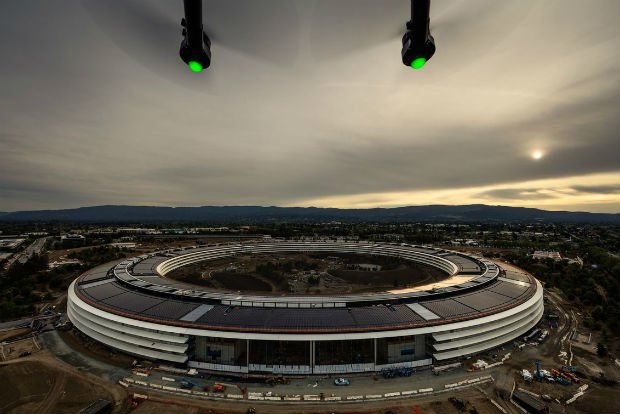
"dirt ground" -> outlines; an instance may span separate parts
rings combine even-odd
[[[118,387],[103,384],[94,380],[87,376],[63,367],[48,354],[39,358],[32,356],[25,359],[0,365],[0,375],[3,379],[3,383],[0,389],[0,412],[8,414],[36,413],[40,414],[53,413],[76,413],[94,400],[101,399],[125,401],[125,399]],[[124,408],[120,404],[115,412],[124,412]]]
[[[402,260],[395,262],[380,256],[341,254],[319,254],[291,253],[282,254],[246,255],[198,263],[180,268],[168,273],[166,277],[216,289],[279,293],[308,294],[335,294],[380,291],[397,287],[411,287],[447,278],[447,274],[430,266]],[[302,271],[282,272],[289,281],[284,283],[277,278],[268,278],[256,272],[256,266],[267,262],[278,263],[302,262],[314,266],[312,271]],[[369,271],[358,269],[351,269],[346,266],[359,263],[376,264],[385,268],[378,271]],[[308,284],[308,275],[320,276],[318,284]]]
[[[27,327],[25,328],[13,329],[5,331],[0,332],[0,342],[4,341],[8,341],[14,338],[15,338],[29,334],[31,331],[31,329]]]

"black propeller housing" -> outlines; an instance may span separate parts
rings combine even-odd
[[[427,61],[431,59],[436,50],[434,39],[430,32],[430,0],[411,0],[412,14],[411,19],[406,25],[406,31],[403,37],[401,54],[403,64],[411,67],[415,69],[421,68]]]
[[[185,18],[181,21],[183,39],[181,43],[180,52],[181,59],[189,66],[192,71],[199,72],[209,67],[211,63],[211,43],[209,38],[203,29],[202,14],[202,0],[184,0]]]

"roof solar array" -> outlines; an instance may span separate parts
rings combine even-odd
[[[448,255],[443,255],[444,258],[453,262],[458,265],[460,269],[460,273],[480,273],[482,270],[478,264],[472,260],[459,255],[453,254]]]
[[[94,286],[83,290],[91,297],[96,300],[100,301],[105,299],[111,297],[127,292],[128,290],[118,285],[119,284],[115,282],[113,283],[98,286]]]
[[[377,305],[379,306],[367,307],[361,307],[351,308],[351,312],[352,318],[356,321],[358,325],[365,326],[387,325],[406,324],[424,322],[424,319],[405,305],[399,305],[389,306]]]
[[[166,300],[154,306],[149,308],[142,313],[146,315],[153,316],[165,319],[176,320],[187,314],[201,305],[197,303]]]
[[[231,309],[227,306],[217,305],[212,309],[196,321],[199,324],[230,326],[242,326],[258,328],[265,326],[265,316],[263,309],[257,309],[240,307],[240,308]]]
[[[107,277],[107,274],[110,269],[110,265],[103,265],[90,270],[81,280],[82,283],[86,283],[90,281],[98,279]]]
[[[154,256],[156,257],[151,257],[137,263],[133,268],[133,274],[136,275],[151,275],[149,274],[155,275],[156,273],[155,268],[162,262],[168,258],[158,257],[160,256]]]
[[[502,276],[508,279],[516,280],[525,282],[529,282],[530,280],[528,276],[526,274],[518,272],[510,271],[506,271],[506,274]]]
[[[452,299],[445,299],[443,300],[438,300],[427,302],[423,302],[422,305],[426,308],[430,310],[434,313],[444,318],[448,318],[458,316],[472,314],[477,311],[463,304]]]
[[[203,290],[198,287],[152,274],[155,267],[172,255],[191,254],[208,249],[185,250],[152,257],[145,255],[124,261],[116,267],[117,279],[106,280],[109,265],[97,267],[79,279],[76,289],[95,306],[98,301],[110,309],[151,318],[219,327],[263,329],[267,330],[344,329],[394,327],[404,327],[427,322],[441,322],[463,316],[473,318],[480,312],[486,312],[520,303],[532,295],[536,288],[527,275],[511,271],[507,272],[506,278],[499,278],[496,265],[483,259],[467,258],[451,252],[408,246],[407,249],[446,258],[460,267],[462,272],[481,272],[486,268],[487,272],[461,284],[437,289],[412,292],[405,296],[382,292],[374,294],[331,296],[264,296]],[[291,250],[300,250],[298,242],[284,247]],[[249,246],[249,250],[274,249],[273,245],[260,248]],[[380,251],[382,246],[361,246]],[[220,246],[208,248],[223,250],[231,247]],[[400,246],[385,246],[386,250]],[[334,308],[336,302],[343,307]],[[224,305],[227,300],[232,306]],[[479,267],[477,260],[483,261]],[[242,249],[241,245],[232,248]]]
[[[407,326],[432,320],[450,319],[454,317],[472,315],[478,312],[513,303],[514,299],[524,295],[533,288],[516,285],[506,282],[500,282],[482,290],[449,298],[404,305],[380,305],[346,308],[321,309],[267,308],[256,308],[237,306],[212,305],[168,299],[129,290],[113,282],[100,285],[95,285],[82,289],[88,296],[108,306],[122,311],[135,313],[137,317],[141,315],[159,318],[163,320],[191,322],[213,326],[273,329],[336,329],[392,326]],[[428,311],[415,312],[412,305]],[[437,316],[437,318],[425,318],[423,314]]]
[[[505,296],[488,290],[467,295],[459,296],[453,299],[479,311],[484,311],[494,307],[503,306],[511,301]]]
[[[400,305],[390,308],[382,306],[342,309],[276,309],[272,308],[254,309],[243,307],[232,307],[216,306],[197,320],[197,323],[218,326],[225,326],[259,328],[280,329],[329,329],[354,328],[395,325],[407,325],[425,321],[421,317],[404,306]]]
[[[499,281],[491,287],[490,286],[489,290],[503,295],[512,298],[516,298],[522,295],[528,291],[530,287],[517,285],[509,282]]]
[[[150,308],[166,299],[157,297],[138,294],[139,293],[127,291],[126,293],[108,298],[102,301],[105,305],[110,305],[123,310],[138,313]]]

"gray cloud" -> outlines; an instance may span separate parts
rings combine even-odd
[[[526,201],[535,200],[551,200],[564,198],[568,196],[585,194],[586,195],[607,195],[620,194],[620,188],[616,185],[576,185],[564,188],[504,188],[494,189],[482,192],[476,194],[477,197],[485,198],[491,200],[495,200],[512,202],[520,200]]]
[[[478,194],[478,196],[491,199],[508,200],[539,200],[553,198],[557,198],[559,194],[538,189],[514,189],[497,189],[488,191]]]
[[[596,7],[581,1],[517,2],[506,3],[484,0],[461,2],[433,1],[432,21],[439,52],[423,71],[411,72],[399,64],[400,34],[407,17],[408,2],[399,0],[285,0],[209,0],[206,10],[207,30],[213,39],[214,67],[199,76],[187,71],[178,58],[180,2],[153,2],[145,0],[61,1],[4,2],[0,7],[0,52],[5,58],[0,68],[0,210],[25,209],[107,203],[191,205],[212,204],[280,204],[338,195],[483,186],[614,171],[620,167],[620,54],[617,49],[620,11],[615,1],[600,1]],[[516,199],[514,190],[486,194],[489,200]],[[536,163],[528,156],[535,148],[545,151],[545,157]]]
[[[571,188],[576,191],[584,193],[607,194],[620,194],[620,184],[618,185],[599,185],[601,186],[593,185],[576,185]]]

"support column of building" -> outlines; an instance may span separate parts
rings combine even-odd
[[[424,334],[416,336],[416,359],[423,359],[427,358],[432,357],[434,352],[432,344],[433,339],[432,338],[432,334]],[[423,350],[423,352],[419,352],[418,353],[418,349],[421,351]]]
[[[310,341],[310,358],[309,362],[311,371],[311,373],[314,373],[315,359],[315,343],[314,341]]]
[[[377,338],[375,338],[373,339],[374,357],[374,369],[376,372],[377,358]]]
[[[250,352],[249,339],[246,339],[246,366],[248,369],[249,372],[249,364],[250,358],[249,360]]]

